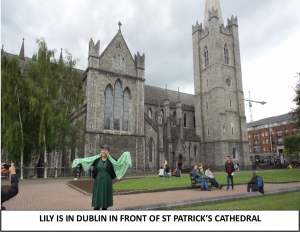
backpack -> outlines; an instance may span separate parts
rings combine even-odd
[[[257,176],[258,186],[259,188],[263,188],[264,186],[264,184],[263,179],[259,176]]]

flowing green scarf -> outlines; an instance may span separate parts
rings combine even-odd
[[[129,152],[124,152],[121,156],[117,161],[115,160],[108,154],[108,158],[112,164],[117,177],[117,179],[121,179],[124,175],[126,172],[128,167],[133,165],[132,164],[131,157]],[[102,156],[101,152],[100,154],[90,157],[82,158],[78,158],[74,160],[72,164],[72,168],[76,167],[79,164],[81,164],[84,170],[84,171],[88,171],[95,160],[102,157]]]

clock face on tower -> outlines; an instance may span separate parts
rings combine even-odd
[[[228,77],[227,76],[226,81],[227,86],[231,86],[231,79],[232,78]]]

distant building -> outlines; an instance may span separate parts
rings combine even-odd
[[[283,163],[285,157],[283,153],[284,147],[284,142],[287,137],[299,134],[299,130],[295,127],[293,119],[291,113],[282,115],[271,117],[248,123],[247,122],[247,127],[249,146],[249,153],[252,160],[258,159],[262,162],[264,161],[268,161],[272,163],[278,159]]]

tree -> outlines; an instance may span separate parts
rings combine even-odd
[[[293,118],[295,122],[295,125],[298,127],[300,127],[300,73],[297,73],[296,75],[297,81],[296,85],[294,89],[295,93],[295,98],[294,96],[293,102],[295,102],[296,106],[295,110],[294,108],[293,111]]]
[[[19,60],[16,56],[10,59],[9,60],[6,56],[2,56],[1,69],[1,128],[2,142],[4,146],[8,152],[11,159],[20,159],[21,163],[21,168],[20,179],[23,179],[23,163],[25,142],[26,132],[24,132],[24,123],[29,109],[26,103],[29,95],[28,81],[21,75],[21,70]]]
[[[63,60],[62,53],[58,63],[60,68],[62,83],[60,91],[60,96],[57,109],[58,111],[58,116],[56,122],[55,142],[54,146],[56,147],[57,151],[55,158],[55,177],[57,177],[58,161],[60,160],[61,154],[65,147],[74,148],[79,149],[86,141],[84,134],[85,124],[84,126],[83,121],[79,120],[79,116],[80,108],[83,104],[85,99],[85,92],[82,87],[83,83],[81,79],[82,75],[79,71],[75,69],[76,64],[78,60],[72,60],[72,55],[65,49],[66,56]]]
[[[298,156],[300,153],[300,135],[295,135],[297,136],[291,136],[286,138],[284,142],[284,154],[289,155],[289,156],[293,155],[293,154]]]
[[[47,158],[49,154],[56,153],[55,166],[57,170],[59,160],[62,152],[65,148],[70,146],[77,147],[83,146],[85,142],[84,133],[84,123],[80,121],[80,111],[85,99],[85,92],[82,87],[81,74],[75,67],[77,60],[73,60],[70,53],[66,51],[66,58],[62,60],[62,54],[58,61],[54,58],[55,50],[48,50],[46,42],[42,39],[37,39],[38,51],[27,63],[26,67],[26,76],[21,75],[19,60],[17,56],[9,59],[4,56],[2,60],[1,72],[2,76],[2,86],[1,127],[2,143],[10,156],[16,159],[21,159],[21,167],[23,167],[23,154],[26,154],[26,158],[30,157],[34,167],[34,177],[37,177],[37,168],[41,155],[43,155],[44,161],[44,178],[47,178]]]
[[[33,95],[30,99],[30,105],[33,112],[39,119],[39,134],[39,151],[43,151],[44,157],[44,178],[47,178],[47,155],[54,152],[56,154],[55,167],[56,169],[55,176],[57,176],[58,161],[61,157],[61,153],[65,147],[70,145],[70,138],[74,134],[82,134],[83,126],[77,123],[72,123],[70,116],[71,113],[76,116],[79,109],[85,99],[85,93],[82,87],[81,74],[75,68],[77,60],[72,60],[72,56],[67,50],[65,59],[62,59],[62,53],[58,61],[54,59],[55,50],[48,50],[46,42],[43,40],[37,40],[38,48],[39,46],[37,55],[33,57],[32,61],[29,66],[27,73],[29,78],[35,82],[35,89],[32,90]],[[80,145],[82,141],[78,141]]]

